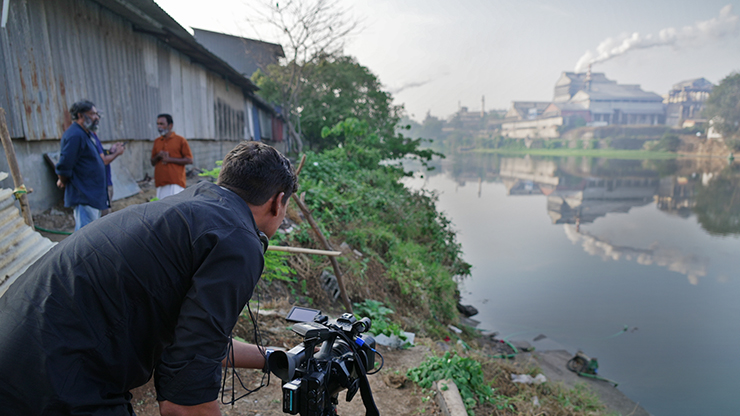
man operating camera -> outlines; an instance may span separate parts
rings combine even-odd
[[[296,176],[288,160],[273,148],[258,142],[242,142],[225,156],[217,185],[205,181],[165,200],[133,206],[97,220],[61,242],[29,268],[0,299],[0,403],[0,413],[11,415],[133,415],[130,390],[146,383],[153,374],[161,415],[220,415],[216,400],[220,389],[221,366],[226,356],[231,332],[261,275],[264,263],[260,232],[272,237],[285,216],[289,196],[297,190]],[[237,367],[264,368],[264,353],[256,346],[234,341],[233,360]]]

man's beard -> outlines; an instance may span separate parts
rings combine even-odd
[[[99,120],[97,120],[93,121],[91,118],[84,114],[83,125],[87,130],[92,131],[97,131],[98,127]]]

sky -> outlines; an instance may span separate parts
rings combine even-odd
[[[348,38],[344,51],[373,72],[394,98],[394,104],[403,105],[409,116],[420,121],[428,114],[445,119],[463,106],[472,111],[480,111],[485,98],[484,110],[511,108],[511,101],[551,101],[555,84],[564,71],[585,70],[586,62],[593,61],[592,72],[604,72],[608,78],[623,84],[640,84],[644,90],[663,95],[677,82],[703,77],[716,84],[733,71],[740,71],[740,0],[462,0],[337,0],[338,4],[359,21],[361,29]],[[255,15],[256,0],[154,0],[186,29],[193,27],[282,44],[280,37],[270,29],[247,22]]]

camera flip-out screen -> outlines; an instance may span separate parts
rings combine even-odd
[[[296,306],[293,306],[288,314],[285,319],[292,322],[312,322],[315,317],[320,314],[320,310]]]

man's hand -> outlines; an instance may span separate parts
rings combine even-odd
[[[125,144],[122,142],[116,142],[118,143],[113,144],[109,150],[112,155],[113,153],[116,157],[124,153],[125,148]]]
[[[56,183],[57,187],[60,189],[64,189],[66,184],[68,181],[68,179],[67,178],[60,175],[58,175],[58,179]]]
[[[157,155],[157,159],[162,162],[162,164],[166,165],[170,156],[168,151],[160,151]]]
[[[161,416],[220,416],[221,414],[219,407],[216,401],[209,402],[193,406],[184,406],[173,403],[169,401],[158,401]]]

